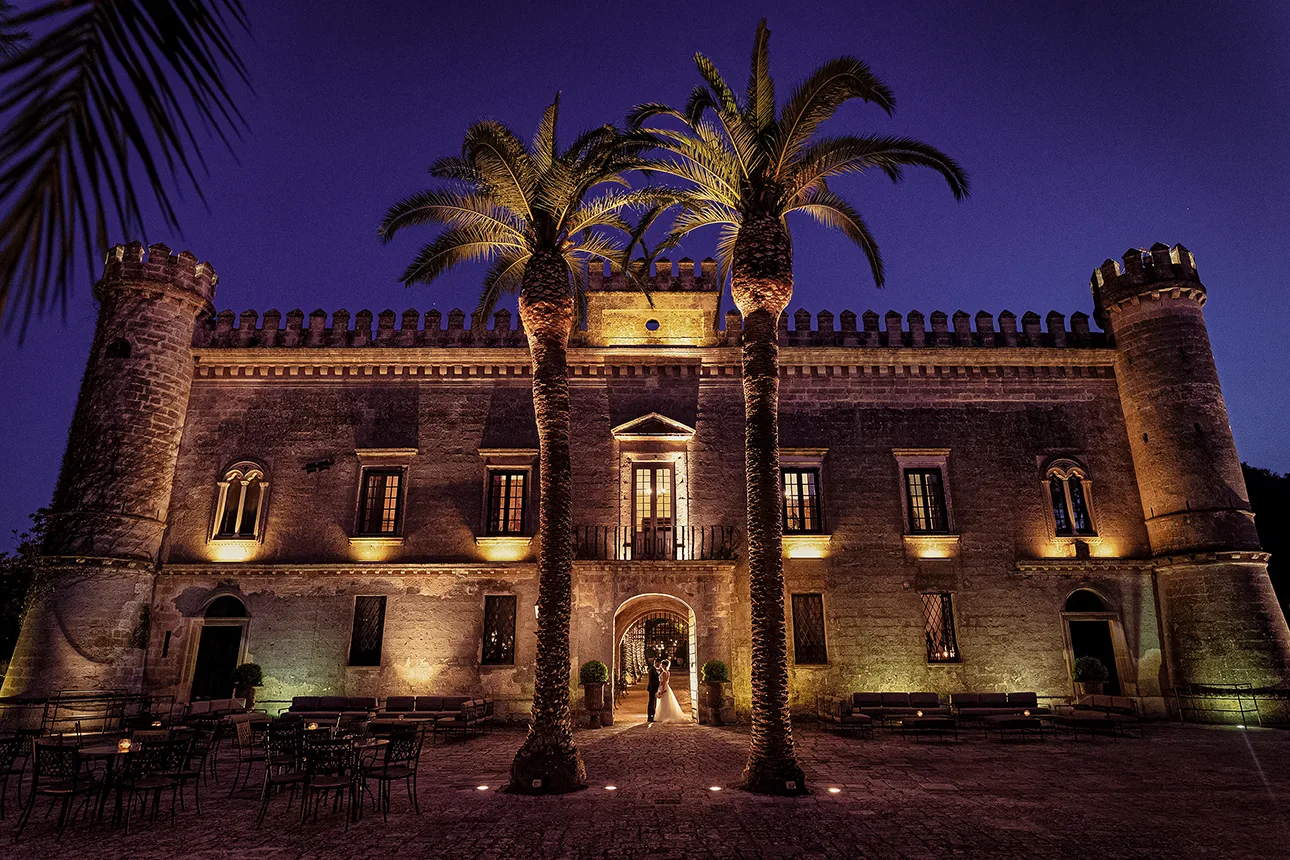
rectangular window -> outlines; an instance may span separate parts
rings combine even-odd
[[[355,599],[352,635],[348,666],[380,666],[386,603],[386,596],[360,596]]]
[[[402,469],[364,469],[362,475],[362,482],[359,513],[359,534],[375,536],[386,535],[398,535],[401,525],[402,489]]]
[[[1069,535],[1073,532],[1066,495],[1065,482],[1055,475],[1049,478],[1049,487],[1055,526],[1056,535]]]
[[[819,533],[823,531],[823,527],[820,509],[820,477],[818,468],[783,468],[782,472],[783,492],[783,528],[786,533]]]
[[[937,468],[912,468],[905,470],[905,478],[908,508],[910,533],[944,533],[948,531],[948,519],[946,510],[945,493],[941,470]]]
[[[794,660],[797,665],[828,664],[827,655],[822,598],[822,594],[792,594],[792,604],[794,639]]]
[[[512,595],[490,595],[485,597],[482,660],[483,665],[515,665],[515,639],[516,597]]]
[[[952,597],[950,593],[921,593],[923,611],[925,618],[925,641],[928,663],[953,663],[959,660],[954,628]]]
[[[493,535],[523,534],[526,502],[526,486],[528,473],[524,471],[513,471],[491,470],[489,474],[489,513],[487,533]]]

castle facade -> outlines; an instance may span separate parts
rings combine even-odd
[[[132,244],[113,248],[96,291],[101,311],[55,499],[46,549],[54,572],[28,617],[2,693],[39,696],[61,689],[132,689],[191,698],[228,696],[233,666],[254,661],[265,670],[261,701],[304,695],[474,694],[496,699],[500,713],[526,717],[534,680],[538,462],[527,342],[510,317],[430,313],[214,312],[216,273],[190,254]],[[1159,713],[1176,684],[1290,683],[1290,635],[1267,577],[1203,319],[1206,294],[1188,249],[1158,245],[1102,264],[1092,280],[1096,329],[1087,314],[865,314],[798,311],[780,321],[783,522],[792,707],[808,711],[818,693],[854,690],[1033,690],[1044,696],[1070,696],[1074,660],[1095,655],[1110,669],[1109,691],[1134,696]],[[651,655],[673,656],[696,685],[698,667],[714,658],[730,665],[736,709],[749,708],[750,619],[745,554],[740,318],[731,311],[718,326],[720,294],[712,262],[659,263],[650,300],[615,276],[591,273],[586,320],[569,348],[576,541],[572,665],[600,659],[620,678]]]

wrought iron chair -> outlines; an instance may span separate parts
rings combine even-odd
[[[417,770],[424,738],[424,727],[410,726],[406,730],[398,729],[391,732],[386,746],[375,751],[360,772],[362,789],[370,793],[367,784],[369,780],[377,781],[379,794],[373,798],[375,804],[379,804],[384,820],[388,820],[392,786],[395,781],[403,781],[410,801],[416,813],[420,814],[416,785]]]
[[[184,765],[190,744],[190,740],[166,739],[142,742],[123,757],[122,772],[116,779],[116,799],[114,826],[120,825],[122,814],[122,800],[125,796],[124,823],[128,834],[136,797],[141,799],[140,812],[146,812],[148,807],[147,794],[152,793],[152,808],[150,820],[156,821],[161,793],[169,788],[171,795],[171,824],[175,819],[175,810],[180,782],[177,775]]]
[[[236,722],[236,753],[237,757],[235,774],[228,796],[233,796],[239,788],[238,781],[240,776],[242,780],[241,788],[245,789],[249,783],[254,764],[265,762],[263,742],[264,735],[256,730],[256,725],[249,721]],[[245,766],[245,774],[242,773]]]
[[[66,825],[71,804],[79,796],[84,796],[83,806],[87,808],[100,787],[99,783],[84,767],[78,748],[68,743],[34,740],[32,751],[33,777],[29,796],[15,835],[15,841],[20,837],[34,807],[37,797],[49,797],[52,804],[55,800],[62,800],[57,827],[59,839]]]
[[[31,737],[20,733],[0,740],[0,818],[5,817],[5,805],[8,792],[8,783],[11,776],[16,778],[15,785],[21,804],[21,785],[31,747]],[[21,759],[21,765],[17,764]]]
[[[271,797],[275,790],[289,788],[288,812],[291,807],[297,787],[303,785],[306,775],[303,765],[303,741],[300,724],[296,721],[279,721],[270,725],[265,743],[265,778],[261,794],[261,802],[256,827],[260,826],[266,814]]]
[[[187,784],[192,783],[196,813],[200,815],[200,784],[207,774],[213,770],[213,753],[218,729],[210,730],[197,729],[191,737],[185,758],[181,766],[174,774],[179,783],[179,802],[184,809],[184,789]]]
[[[356,753],[354,745],[350,740],[336,740],[306,737],[304,745],[305,771],[302,804],[302,822],[308,817],[311,799],[313,803],[313,819],[316,824],[319,807],[329,794],[334,795],[333,810],[344,810],[346,814],[346,830],[353,814],[356,776]]]

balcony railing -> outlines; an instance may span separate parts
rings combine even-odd
[[[739,530],[730,526],[686,526],[638,530],[627,527],[603,526],[583,526],[575,528],[575,546],[577,559],[618,561],[647,560],[703,561],[735,559],[739,540]]]

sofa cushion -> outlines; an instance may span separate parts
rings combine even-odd
[[[909,706],[916,708],[936,708],[940,705],[938,693],[930,692],[911,692],[909,695]]]
[[[1032,709],[1037,707],[1037,694],[1033,692],[1009,692],[1007,695],[1007,704],[1027,709]]]
[[[861,708],[881,706],[882,702],[882,694],[875,692],[855,692],[852,697],[854,707]]]
[[[292,699],[291,709],[299,711],[314,710],[318,709],[319,705],[319,697],[315,696],[297,696]]]
[[[951,703],[957,707],[976,707],[979,703],[979,694],[972,692],[965,692],[963,693],[955,693],[951,694]]]
[[[993,708],[1006,707],[1008,704],[1007,694],[1002,692],[988,692],[979,694],[979,705],[982,707]]]
[[[872,717],[862,714],[846,714],[839,718],[840,723],[846,725],[860,725],[872,723]]]
[[[319,696],[318,709],[326,711],[337,711],[346,710],[348,703],[348,698],[343,696]]]
[[[881,706],[888,708],[906,708],[910,706],[909,694],[905,692],[885,692],[881,694]]]
[[[188,707],[188,716],[195,716],[209,714],[212,710],[210,701],[198,701],[191,703]]]
[[[447,696],[442,698],[441,710],[459,710],[468,702],[473,701],[467,696]]]
[[[376,709],[377,701],[375,697],[357,696],[359,697],[349,697],[347,706],[349,710],[371,711]]]
[[[443,696],[416,696],[415,711],[438,711],[443,709]]]
[[[386,699],[385,710],[394,712],[407,711],[413,711],[415,702],[415,696],[391,696]]]

